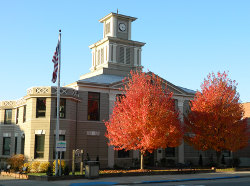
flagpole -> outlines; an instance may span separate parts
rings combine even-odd
[[[57,83],[58,81],[57,88],[57,114],[56,131],[56,145],[59,140],[59,118],[60,102],[60,76],[61,60],[61,30],[59,30],[59,57],[58,66],[58,70]],[[56,148],[56,162],[55,171],[55,175],[58,176],[58,152]]]

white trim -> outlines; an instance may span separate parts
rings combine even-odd
[[[100,131],[86,131],[87,136],[100,136]]]
[[[65,135],[66,134],[66,130],[59,130],[59,135]],[[56,134],[56,130],[54,130],[54,134]]]
[[[131,27],[132,23],[131,25],[131,20],[129,20],[128,23],[128,40],[131,40],[131,29],[132,31]]]
[[[3,137],[11,137],[11,133],[3,133]]]
[[[117,37],[117,18],[115,17],[110,18],[112,19],[113,32],[112,35],[113,37]]]
[[[35,134],[45,134],[46,130],[35,130]]]

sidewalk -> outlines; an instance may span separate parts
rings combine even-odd
[[[44,185],[53,186],[59,185],[66,186],[76,186],[99,185],[115,185],[124,184],[122,185],[141,184],[154,183],[173,182],[190,181],[199,180],[204,180],[227,179],[231,179],[243,177],[250,177],[250,171],[246,171],[244,172],[238,172],[216,173],[211,173],[193,174],[171,175],[163,175],[145,176],[141,176],[119,177],[111,177],[95,179],[91,180],[85,179],[71,180],[49,181],[50,182],[45,181],[23,180],[16,180],[12,178],[8,179],[8,177],[6,177],[0,176],[0,186],[6,186],[4,185],[13,186],[20,186],[24,185],[31,186],[35,186],[33,185],[40,186]]]

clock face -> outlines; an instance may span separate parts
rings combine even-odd
[[[124,23],[120,23],[119,26],[119,30],[123,32],[126,31],[126,25]]]

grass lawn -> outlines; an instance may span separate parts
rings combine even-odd
[[[28,173],[28,175],[37,176],[46,176],[46,173]],[[76,174],[74,175],[81,175],[79,171],[74,173]],[[70,172],[69,175],[72,175],[72,172]],[[83,174],[84,175],[85,175],[84,171]],[[53,175],[55,175],[54,172]]]
[[[101,170],[100,169],[99,174],[117,174],[124,173],[122,174],[131,173],[141,173],[146,172],[144,173],[151,172],[163,172],[178,171],[178,169],[146,169],[140,170],[142,169],[138,169],[126,170],[123,169],[119,170]],[[225,169],[216,169],[216,172],[222,172],[235,171],[235,169],[233,168],[227,168]],[[28,175],[41,176],[46,176],[46,173],[28,173]],[[212,170],[208,168],[196,168],[195,170],[197,171],[202,170]],[[75,175],[81,175],[80,172],[81,171],[77,171],[76,170]],[[72,172],[70,172],[69,175],[72,175]],[[83,175],[85,175],[85,173],[83,170]],[[188,169],[183,169],[183,171],[187,170]]]

